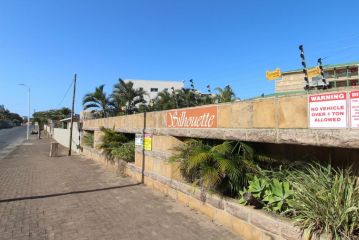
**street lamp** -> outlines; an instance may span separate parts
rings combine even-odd
[[[29,140],[29,133],[30,117],[30,87],[24,84],[19,84],[17,85],[23,86],[27,88],[28,88],[28,113],[27,128],[27,140]]]

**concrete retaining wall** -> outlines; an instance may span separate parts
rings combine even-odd
[[[65,147],[69,148],[70,130],[71,129],[54,128],[53,131],[52,137],[59,143]],[[80,134],[78,128],[78,123],[76,122],[75,121],[73,126],[72,143],[72,150],[73,150],[77,152],[81,151],[76,147],[80,145],[80,141],[79,138]]]

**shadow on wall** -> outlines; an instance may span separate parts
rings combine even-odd
[[[287,160],[291,162],[298,161],[303,161],[307,162],[314,161],[322,163],[327,163],[331,162],[333,166],[341,167],[348,166],[352,166],[353,172],[359,177],[359,149],[336,148],[328,147],[307,146],[286,144],[257,143],[253,143],[253,146],[260,151],[274,158]]]

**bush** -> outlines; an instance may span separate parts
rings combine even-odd
[[[316,236],[324,233],[334,239],[355,239],[359,238],[359,190],[357,177],[352,175],[350,170],[333,169],[330,165],[326,167],[317,164],[307,166],[305,171],[297,170],[290,172],[288,178],[292,184],[294,192],[294,198],[291,204],[294,210],[293,218],[301,227]]]
[[[294,193],[288,181],[281,181],[275,178],[271,179],[264,177],[259,177],[255,176],[252,180],[249,181],[248,189],[245,189],[239,193],[241,193],[240,203],[255,205],[257,207],[262,207],[266,210],[284,215],[290,211],[291,211],[291,202]]]
[[[256,171],[256,166],[253,162],[252,154],[253,152],[249,146],[243,143],[226,141],[220,144],[217,144],[213,146],[200,140],[190,139],[192,140],[185,141],[184,145],[175,149],[179,152],[171,157],[170,161],[175,161],[180,162],[180,169],[182,174],[186,180],[200,186],[202,190],[206,190],[215,191],[225,195],[234,196],[238,196],[239,190],[248,184],[248,174]]]
[[[83,136],[82,141],[85,146],[87,146],[93,148],[94,140],[94,134],[90,133],[87,133]]]
[[[135,145],[134,141],[130,141],[130,142],[125,143],[118,147],[114,148],[111,152],[111,154],[114,158],[122,160],[128,162],[134,162],[135,160]]]
[[[102,149],[104,153],[109,160],[113,160],[112,150],[121,146],[125,143],[129,141],[127,137],[123,134],[115,131],[116,130],[111,129],[101,128],[101,130],[103,133],[103,135],[101,139],[102,142],[99,148]]]

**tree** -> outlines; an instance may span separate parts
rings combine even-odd
[[[152,109],[157,110],[164,110],[173,109],[177,107],[176,100],[176,96],[175,94],[171,94],[167,89],[162,90],[164,91],[159,92],[157,96],[154,100],[154,105],[153,103]]]
[[[108,117],[110,113],[111,113],[113,109],[112,107],[112,103],[110,99],[104,91],[104,86],[106,85],[101,85],[98,87],[96,87],[95,91],[86,94],[83,99],[83,104],[84,110],[91,108],[94,108],[99,110],[103,118],[104,117]]]
[[[200,100],[200,95],[196,90],[187,88],[181,88],[183,89],[177,90],[175,91],[176,99],[178,103],[178,107],[180,108],[185,107],[189,107],[196,106],[200,105],[201,101]]]
[[[228,85],[223,88],[223,89],[219,87],[215,88],[216,91],[218,91],[217,98],[218,102],[221,103],[226,102],[230,102],[235,100],[235,94],[233,90],[230,85]]]
[[[143,104],[147,103],[146,102],[143,96],[147,93],[141,88],[134,89],[133,85],[134,85],[132,81],[126,82],[119,78],[118,83],[114,85],[113,94],[112,92],[111,98],[117,108],[116,110],[120,111],[119,107],[124,107],[125,114],[130,114],[134,113],[138,111],[138,105],[142,103]]]

